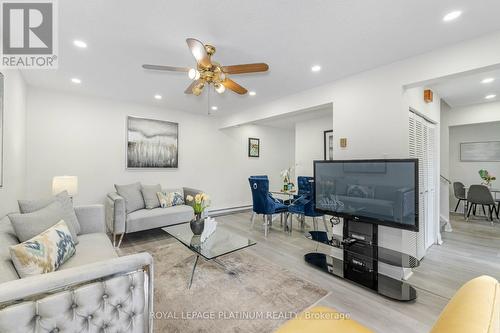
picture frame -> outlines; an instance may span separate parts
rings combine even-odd
[[[260,139],[258,138],[248,138],[248,157],[260,157]]]
[[[178,169],[178,160],[179,150],[178,146],[179,124],[174,122],[162,120],[145,118],[133,116],[127,116],[126,127],[126,169]]]
[[[500,162],[500,141],[485,141],[483,142],[464,142],[460,143],[460,162]]]
[[[334,143],[333,138],[333,130],[328,130],[324,131],[324,160],[333,160],[333,147]]]

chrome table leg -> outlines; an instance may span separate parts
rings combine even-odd
[[[192,284],[193,279],[195,271],[199,257],[197,254],[196,257],[192,270],[192,271],[189,282],[188,289],[190,289]]]

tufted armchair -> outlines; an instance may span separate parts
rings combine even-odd
[[[118,257],[105,233],[105,227],[103,207],[98,205],[75,208],[82,230],[79,236],[80,242],[77,246],[77,253],[59,271],[20,279],[8,259],[8,246],[17,242],[13,235],[9,221],[0,221],[0,324],[0,333],[32,332],[34,333],[67,332],[145,333],[154,331],[151,316],[153,300],[153,260],[150,254],[142,253]]]

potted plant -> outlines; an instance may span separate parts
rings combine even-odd
[[[208,206],[209,208],[210,202],[210,198],[207,194],[203,193],[197,193],[194,197],[190,195],[186,196],[186,201],[190,204],[193,209],[195,216],[191,221],[190,225],[192,232],[196,235],[201,235],[204,229],[204,218],[202,217],[203,213]]]
[[[483,169],[481,169],[480,171],[479,169],[479,174],[482,180],[483,180],[482,184],[487,186],[491,187],[491,183],[496,180],[496,177],[490,174],[487,170]]]

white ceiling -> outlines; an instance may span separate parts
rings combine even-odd
[[[412,1],[390,0],[256,0],[252,1],[234,0],[191,0],[175,1],[153,0],[144,1],[130,0],[59,0],[59,70],[25,70],[24,75],[29,84],[42,87],[178,109],[202,114],[207,112],[207,98],[183,94],[190,81],[184,73],[148,73],[140,67],[144,63],[183,66],[191,66],[195,64],[185,44],[186,37],[194,37],[218,47],[214,59],[224,65],[258,62],[267,62],[270,66],[270,73],[233,76],[235,80],[250,90],[256,90],[257,96],[239,96],[231,92],[213,96],[212,102],[219,107],[217,114],[227,114],[255,106],[284,96],[327,83],[346,76],[428,51],[445,45],[472,38],[500,29],[500,1],[496,0],[428,0]],[[457,9],[463,10],[463,16],[454,22],[443,23],[442,18],[445,13]],[[77,49],[72,44],[73,39],[83,39],[90,46],[86,49]],[[323,69],[318,73],[312,73],[309,67],[318,63]],[[72,77],[80,77],[83,83],[77,86],[69,82]],[[162,101],[152,99],[158,93],[164,96]]]
[[[440,97],[446,101],[451,107],[457,107],[490,102],[498,102],[500,99],[500,69],[497,69],[478,73],[468,74],[441,80],[437,83],[430,85],[430,88],[439,93]],[[484,78],[495,78],[493,82],[485,84],[481,83]],[[486,100],[484,96],[494,94],[498,96],[494,99]]]
[[[315,109],[303,110],[281,116],[270,118],[260,120],[254,123],[255,124],[278,128],[287,129],[294,129],[296,124],[304,122],[315,119],[322,118],[330,117],[331,119],[330,123],[334,122],[333,121],[333,107],[330,103],[330,105],[321,106]]]

